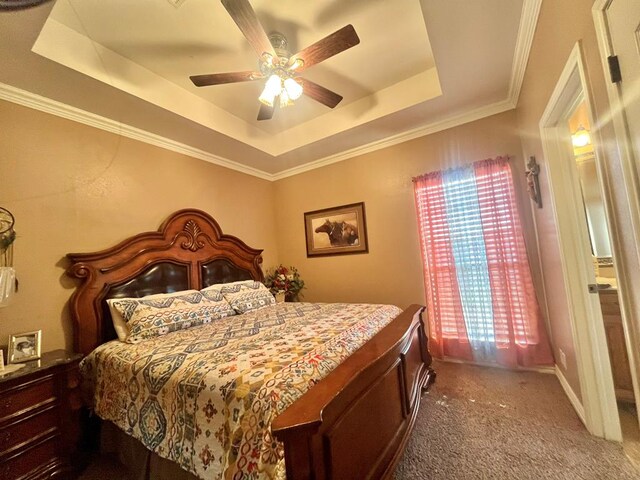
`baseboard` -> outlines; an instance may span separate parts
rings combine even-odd
[[[544,367],[518,367],[514,368],[494,363],[487,363],[463,360],[449,357],[445,357],[437,360],[451,363],[455,363],[476,366],[495,368],[513,371],[521,371],[532,372],[555,375],[555,367],[550,366]]]
[[[538,367],[536,368],[532,368],[526,369],[524,370],[532,371],[540,373],[547,374],[555,375],[555,367]]]
[[[584,407],[571,387],[560,369],[557,364],[555,367],[555,373],[564,391],[575,410],[578,416],[586,428],[585,414]]]

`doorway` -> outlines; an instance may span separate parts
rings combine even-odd
[[[611,240],[601,186],[602,182],[598,174],[595,149],[590,135],[591,127],[586,103],[582,97],[578,97],[578,104],[568,119],[567,123],[571,137],[571,142],[578,180],[583,203],[584,217],[590,240],[591,256],[605,332],[624,446],[627,453],[636,463],[640,465],[640,431],[632,378],[618,293],[618,276],[613,262]]]
[[[598,131],[594,124],[581,47],[579,43],[573,49],[540,122],[540,129],[546,162],[553,212],[558,231],[560,258],[569,308],[568,320],[576,353],[576,372],[579,382],[579,392],[573,391],[565,381],[563,385],[577,412],[591,434],[620,442],[622,437],[613,377],[596,273],[593,257],[599,255],[598,249],[607,254],[607,242],[611,255],[611,266],[615,265],[617,242],[611,241],[606,230],[615,233],[610,227],[610,201],[600,179],[604,178],[598,150]],[[589,130],[593,162],[585,162],[582,169],[595,180],[595,191],[599,193],[604,206],[591,215],[586,210],[572,138],[581,129],[571,124],[576,121],[584,123],[583,130]],[[589,228],[590,215],[593,231],[601,233],[594,255]],[[582,104],[583,120],[572,120]],[[605,227],[595,225],[597,218]],[[558,377],[562,380],[561,372],[558,366]],[[594,189],[590,187],[588,194],[592,195]]]

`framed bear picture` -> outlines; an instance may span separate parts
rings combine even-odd
[[[368,253],[368,247],[365,212],[364,202],[312,211],[304,213],[306,243],[307,251],[307,257],[361,253]]]

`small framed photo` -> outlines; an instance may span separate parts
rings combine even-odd
[[[41,330],[12,335],[10,335],[8,349],[7,364],[21,363],[33,360],[39,359],[41,355]]]
[[[318,210],[304,213],[307,257],[331,255],[362,253],[368,253],[368,246],[364,202]]]

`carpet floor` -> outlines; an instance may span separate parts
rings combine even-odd
[[[590,436],[572,408],[555,376],[531,372],[518,372],[450,363],[436,362],[437,380],[429,392],[424,395],[414,430],[395,473],[395,480],[478,480],[482,479],[553,480],[567,479],[584,480],[640,480],[640,474],[626,457],[621,445]],[[111,457],[98,457],[84,473],[79,480],[126,479],[125,469]]]
[[[640,474],[625,455],[621,445],[591,436],[580,421],[554,375],[531,372],[515,372],[499,369],[440,362],[436,362],[437,380],[428,393],[424,395],[414,430],[395,474],[395,480],[539,479],[622,480],[640,479]]]

